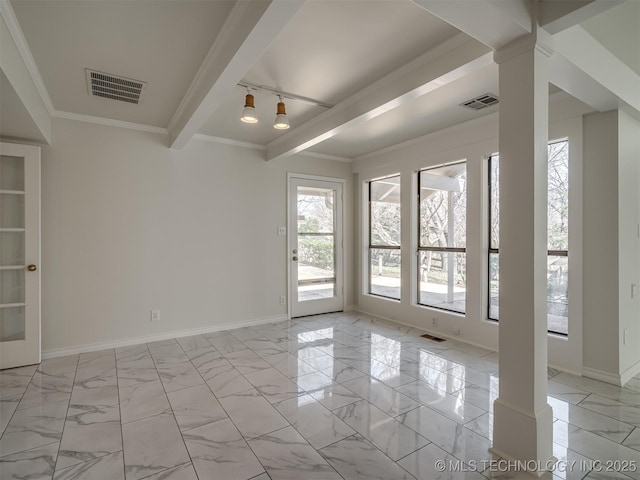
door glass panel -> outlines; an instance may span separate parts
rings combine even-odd
[[[0,158],[0,190],[24,191],[24,159],[20,157],[15,157],[3,155]]]
[[[8,308],[0,308],[0,342],[4,342],[20,340],[25,340],[25,324],[24,320],[25,314],[25,307],[12,307]]]
[[[25,264],[24,241],[25,232],[0,232],[0,266],[21,266]]]
[[[6,193],[0,193],[0,268],[0,323],[0,342],[12,341],[25,339],[25,308],[21,306],[7,307],[2,305],[25,303],[25,273],[24,268],[6,268],[10,267],[22,267],[25,263],[25,231],[2,231],[2,229],[25,229],[25,197],[24,158],[2,155],[0,159],[0,190]]]
[[[5,304],[24,303],[25,299],[25,293],[24,289],[25,279],[24,280],[25,271],[22,269],[8,270],[0,270],[0,304]]]
[[[17,194],[6,194],[0,193],[0,228],[24,228],[25,224],[24,221],[25,196]]]
[[[298,302],[326,298],[336,297],[335,257],[335,190],[300,186],[297,189],[297,211],[298,215],[297,236],[297,251],[294,255],[298,257],[297,265],[298,273]]]

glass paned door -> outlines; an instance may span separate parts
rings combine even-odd
[[[0,143],[0,369],[36,363],[40,362],[40,282],[38,269],[40,253],[40,151],[37,147]]]
[[[290,293],[292,317],[343,310],[342,287],[342,184],[307,178],[292,178],[290,182],[289,262],[290,266],[291,289]]]

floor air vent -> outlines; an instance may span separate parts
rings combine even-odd
[[[464,102],[459,105],[476,110],[479,110],[498,103],[498,96],[488,93]]]
[[[433,335],[428,334],[424,334],[420,336],[423,338],[425,338],[432,341],[440,343],[445,341],[445,339],[433,336]]]
[[[86,75],[89,94],[91,95],[134,104],[140,104],[142,101],[142,95],[148,83],[140,81],[101,72],[86,69]]]

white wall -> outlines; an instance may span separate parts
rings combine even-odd
[[[639,235],[640,211],[640,124],[621,110],[587,115],[584,121],[585,222],[584,237],[585,246],[584,257],[584,359],[585,373],[600,379],[623,383],[640,371],[640,293],[631,298],[631,284],[640,284],[640,240]]]
[[[588,115],[584,118],[584,319],[584,366],[596,373],[615,375],[619,374],[618,361],[619,354],[618,263],[618,166],[617,113],[613,111]]]
[[[44,352],[126,339],[286,315],[285,307],[280,305],[279,296],[286,294],[286,237],[276,235],[276,227],[286,225],[286,193],[287,171],[347,179],[345,205],[352,205],[351,164],[301,156],[265,163],[263,151],[194,140],[183,150],[168,150],[166,136],[58,119],[53,122],[53,145],[42,148],[42,327]],[[346,208],[345,257],[352,258],[352,209]],[[346,304],[354,304],[352,263],[346,262]],[[161,321],[150,323],[150,309],[161,309]]]
[[[620,334],[618,339],[620,343],[620,372],[623,377],[629,377],[638,373],[640,368],[640,290],[636,292],[635,297],[631,298],[631,285],[635,284],[640,289],[640,122],[619,109],[618,114],[618,168],[619,190],[618,202],[619,218],[619,286]],[[627,329],[627,338],[624,344],[624,333]]]
[[[477,120],[456,126],[356,160],[353,171],[358,175],[354,184],[355,198],[359,200],[358,217],[358,256],[356,293],[360,310],[378,315],[422,328],[436,335],[455,338],[496,350],[498,346],[498,324],[487,319],[487,263],[488,233],[487,216],[488,196],[486,156],[498,151],[498,115],[492,114]],[[467,301],[466,316],[417,305],[415,293],[417,233],[409,220],[417,217],[415,172],[423,168],[459,161],[467,160]],[[550,106],[549,139],[569,138],[571,195],[570,202],[570,273],[569,284],[571,303],[569,310],[569,338],[549,335],[549,364],[574,372],[582,372],[582,115],[586,109],[566,97],[560,96]],[[404,289],[402,299],[398,302],[367,294],[367,219],[361,207],[365,204],[365,182],[375,178],[398,173],[402,174],[402,284],[412,286]],[[438,324],[435,328],[431,321],[436,318]],[[453,334],[458,328],[461,336]]]

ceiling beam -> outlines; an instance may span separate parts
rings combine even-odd
[[[554,68],[550,69],[551,81],[564,90],[600,110],[607,107],[615,108],[619,105],[610,106],[606,104],[600,107],[593,105],[589,100],[580,98],[579,93],[588,94],[585,87],[593,87],[594,102],[603,101],[603,97],[599,96],[596,89],[598,85],[606,90],[635,110],[640,111],[640,76],[615,56],[579,25],[576,25],[553,36],[555,57],[559,55],[563,58],[552,59]],[[588,82],[581,86],[579,82]]]
[[[402,105],[409,103],[424,95],[463,77],[493,62],[492,56],[488,48],[462,34],[458,34],[399,69],[377,81],[329,110],[324,112],[273,141],[267,145],[267,161],[301,152],[319,143]]]
[[[51,123],[50,114],[53,109],[52,104],[18,23],[10,3],[5,0],[0,0],[0,43],[2,50],[0,57],[0,68],[5,75],[41,135],[41,141],[51,144]]]
[[[538,4],[538,19],[539,25],[551,34],[555,34],[567,29],[620,4],[624,3],[624,0],[575,0],[571,1],[561,0],[540,0]]]
[[[195,78],[168,126],[171,148],[181,149],[192,138],[220,104],[227,99],[230,93],[247,72],[257,61],[290,20],[294,17],[304,3],[304,0],[238,0],[198,72]]]
[[[603,112],[618,108],[618,98],[603,86],[577,67],[567,59],[556,53],[549,58],[549,81],[565,92],[598,111]]]
[[[496,51],[517,38],[532,33],[531,3],[524,0],[511,0],[507,1],[493,0],[412,0],[412,2]]]

